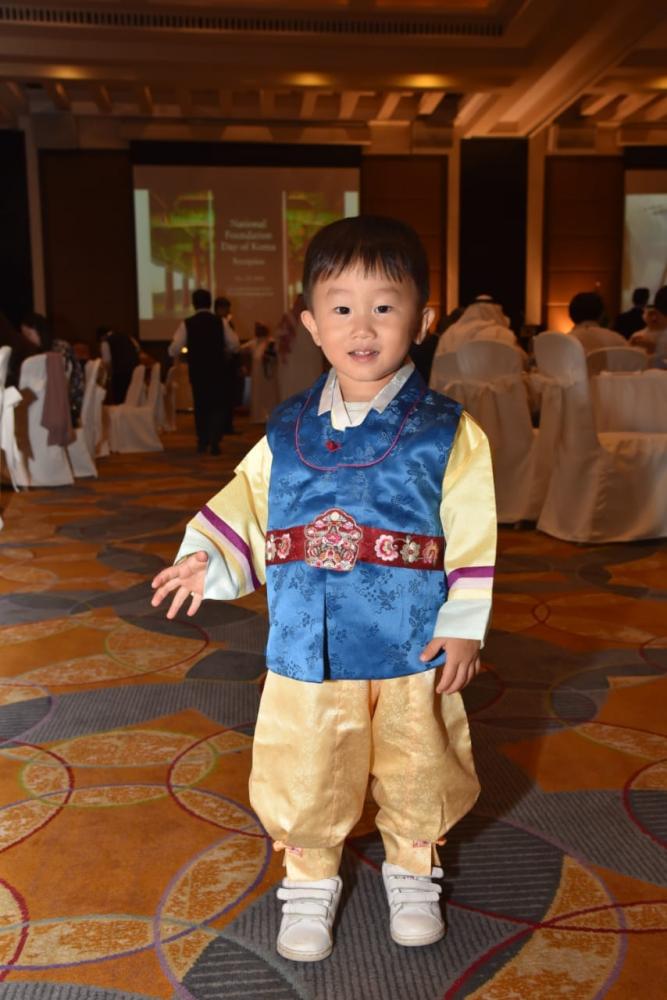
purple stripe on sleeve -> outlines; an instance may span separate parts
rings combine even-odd
[[[255,588],[258,589],[261,585],[256,575],[253,567],[251,550],[245,541],[225,522],[214,513],[208,506],[204,506],[200,512],[205,519],[237,549],[244,557],[248,564],[252,581]]]
[[[448,585],[451,588],[456,581],[461,578],[493,578],[494,574],[494,566],[475,566],[473,567],[462,567],[454,570],[446,576]]]

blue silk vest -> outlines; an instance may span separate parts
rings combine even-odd
[[[416,370],[382,414],[371,409],[361,425],[338,432],[332,428],[330,412],[317,416],[325,375],[308,391],[290,398],[273,411],[266,431],[273,458],[270,481],[267,534],[310,523],[329,508],[341,508],[361,525],[406,534],[443,536],[440,512],[443,479],[462,408],[458,403],[428,390]],[[301,561],[269,564],[266,572],[270,625],[266,666],[277,673],[304,681],[390,678],[429,670],[443,662],[443,656],[423,664],[418,656],[432,638],[437,612],[447,596],[444,569],[433,570],[360,562],[347,572],[318,568]]]

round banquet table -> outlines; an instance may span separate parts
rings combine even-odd
[[[605,372],[591,379],[591,390],[598,432],[621,432],[667,433],[667,371],[653,369],[642,372]]]

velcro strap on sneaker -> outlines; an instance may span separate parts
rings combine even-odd
[[[283,914],[313,917],[324,919],[328,916],[329,907],[325,902],[321,902],[311,899],[306,899],[302,898],[291,902],[284,902],[282,909]]]
[[[443,891],[441,885],[427,881],[426,877],[422,878],[405,876],[390,876],[388,880],[390,892],[400,894],[401,901],[410,902],[425,902],[436,901]]]

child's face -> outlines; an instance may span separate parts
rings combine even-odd
[[[312,292],[312,310],[302,312],[302,321],[337,373],[343,397],[350,401],[370,401],[405,362],[410,345],[423,339],[433,318],[432,309],[419,309],[417,288],[410,279],[398,282],[382,274],[365,274],[360,267],[351,267],[334,277],[318,281]]]

